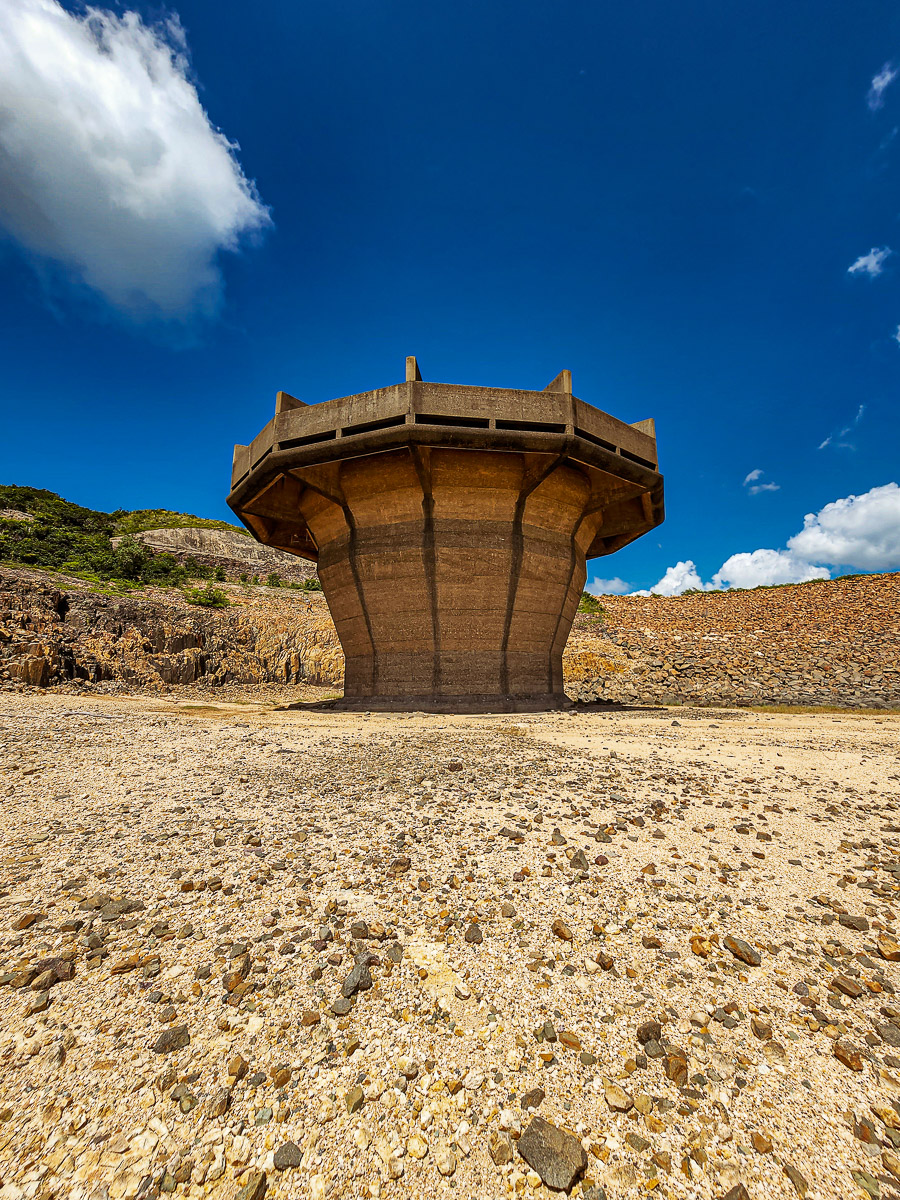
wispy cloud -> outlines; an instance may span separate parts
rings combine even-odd
[[[889,60],[873,78],[866,98],[869,109],[874,112],[881,108],[884,102],[884,93],[897,77],[899,72]]]
[[[831,446],[837,449],[845,449],[856,450],[855,444],[846,438],[858,427],[862,420],[866,410],[865,404],[860,404],[852,421],[846,426],[839,430],[828,435],[818,446],[819,451]],[[898,340],[900,340],[900,329],[898,329]]]
[[[888,247],[877,248],[873,247],[867,254],[859,256],[848,269],[848,273],[864,275],[874,278],[882,274],[884,263],[893,251]]]
[[[136,11],[112,12],[94,6],[74,14],[55,0],[0,0],[0,223],[39,269],[89,290],[129,318],[185,321],[215,314],[221,298],[220,252],[237,250],[242,238],[270,224],[269,214],[238,162],[236,146],[209,121],[190,73],[184,34],[176,16],[159,25],[147,25]]]
[[[780,490],[780,485],[773,482],[767,482],[763,483],[759,482],[764,474],[764,470],[757,468],[748,473],[743,481],[743,485],[747,490],[748,494],[753,495]]]

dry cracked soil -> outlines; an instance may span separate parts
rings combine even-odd
[[[0,1198],[313,1197],[524,1196],[762,1198],[900,1196],[900,955],[896,927],[900,894],[900,719],[897,715],[785,714],[666,708],[508,716],[363,715],[253,703],[194,706],[175,698],[17,693],[0,695]]]

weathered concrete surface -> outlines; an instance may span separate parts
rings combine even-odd
[[[345,655],[344,697],[365,707],[527,709],[564,705],[562,653],[586,578],[586,559],[613,552],[663,521],[663,493],[651,423],[629,426],[573,397],[567,371],[541,392],[422,383],[413,359],[404,384],[307,408],[281,392],[275,417],[249,447],[236,447],[230,506],[261,541],[318,562],[319,575]]]

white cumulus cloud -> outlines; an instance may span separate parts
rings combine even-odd
[[[625,581],[618,577],[610,579],[605,579],[597,578],[588,581],[586,588],[591,594],[598,595],[621,595],[625,594],[629,591],[630,585]]]
[[[884,264],[893,251],[888,247],[879,248],[873,247],[867,254],[859,256],[848,268],[848,273],[866,275],[874,278],[882,273]]]
[[[884,93],[897,77],[898,70],[890,61],[885,63],[878,73],[873,78],[867,96],[867,103],[870,111],[876,111],[882,107],[884,102]]]
[[[703,581],[693,560],[681,561],[668,569],[658,583],[649,589],[630,593],[637,596],[676,596],[690,590],[706,591],[733,588],[750,588],[831,578],[831,567],[847,567],[873,571],[887,571],[900,568],[900,485],[892,482],[858,496],[850,496],[827,504],[819,512],[805,515],[803,529],[788,540],[785,550],[761,549],[731,555],[707,583]],[[759,478],[761,472],[753,471],[747,478]]]
[[[183,319],[214,313],[222,293],[217,254],[237,249],[242,236],[265,227],[270,217],[236,158],[236,146],[211,124],[189,75],[183,34],[176,18],[161,26],[148,26],[136,12],[114,13],[91,7],[76,16],[54,0],[0,0],[0,226],[41,265],[51,264],[133,318]]]
[[[686,560],[669,567],[660,581],[651,589],[637,591],[631,594],[638,596],[647,596],[651,595],[672,596],[679,595],[689,590],[710,590],[712,585],[703,583],[697,570],[695,563],[691,560]]]
[[[875,488],[860,496],[853,495],[827,504],[819,512],[805,516],[803,529],[788,541],[788,550],[813,561],[839,566],[848,566],[866,570],[888,570],[900,568],[900,486],[894,482]]]
[[[831,577],[828,568],[815,566],[785,550],[759,549],[754,551],[738,553],[729,557],[712,578],[712,587],[717,588],[753,588],[757,586],[805,582],[812,579]]]

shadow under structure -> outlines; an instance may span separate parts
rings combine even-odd
[[[423,382],[415,357],[409,357],[404,383],[312,405],[282,391],[277,394],[275,415],[250,445],[235,446],[229,506],[258,541],[314,562],[345,656],[344,704],[347,708],[440,711],[524,711],[566,707],[561,658],[585,583],[587,559],[612,554],[664,520],[663,479],[659,473],[653,419],[626,424],[573,396],[570,371],[563,371],[542,391]]]

